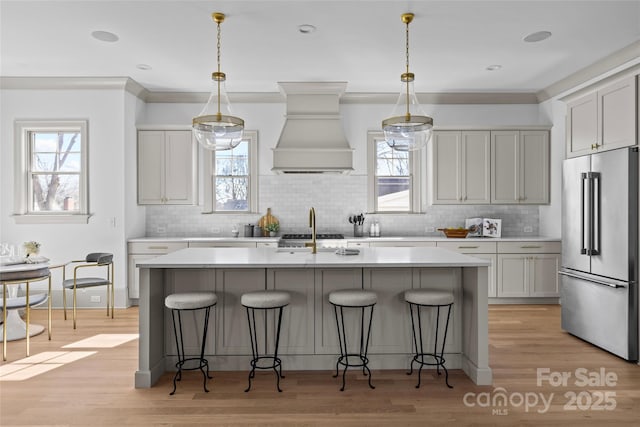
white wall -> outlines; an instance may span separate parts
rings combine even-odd
[[[56,261],[82,259],[87,253],[101,251],[113,253],[115,262],[116,304],[119,308],[127,304],[126,298],[125,203],[127,199],[123,194],[131,194],[132,190],[124,191],[131,186],[135,187],[135,181],[129,182],[136,174],[126,170],[136,165],[129,158],[135,149],[135,135],[125,119],[125,95],[124,90],[4,90],[0,94],[1,122],[0,138],[1,170],[0,241],[18,244],[32,239],[41,243],[41,255]],[[29,224],[14,224],[13,213],[14,187],[13,183],[15,138],[13,122],[18,119],[88,119],[89,207],[91,215],[88,224]],[[105,288],[93,288],[79,294],[80,305],[104,307]],[[54,294],[54,304],[60,306],[60,271],[53,272]],[[89,295],[102,295],[102,303],[89,303]],[[129,215],[138,224],[131,227],[140,229],[142,224],[141,216]],[[136,103],[129,99],[128,104],[132,106]],[[115,227],[111,225],[115,219]]]

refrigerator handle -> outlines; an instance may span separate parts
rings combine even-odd
[[[586,215],[585,208],[585,181],[587,181],[587,173],[581,173],[581,183],[580,206],[581,211],[580,216],[580,225],[581,229],[580,242],[580,254],[587,254],[587,249],[585,245],[585,213]]]
[[[591,188],[591,197],[592,203],[591,224],[592,231],[589,255],[599,255],[601,246],[600,243],[601,236],[600,235],[600,214],[601,210],[600,183],[600,172],[590,172]]]

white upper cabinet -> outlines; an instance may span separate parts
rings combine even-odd
[[[533,131],[491,131],[491,203],[498,204],[544,204],[549,203],[549,131],[531,130]]]
[[[183,130],[172,131],[154,130],[138,131],[138,204],[192,204],[196,203],[197,179],[197,144],[193,141],[191,131]]]
[[[619,148],[636,144],[637,108],[637,76],[630,76],[604,86],[571,100],[567,104],[567,118],[566,143],[567,157],[573,157],[593,153],[599,151]]]
[[[433,204],[490,204],[490,131],[435,131],[433,137]]]

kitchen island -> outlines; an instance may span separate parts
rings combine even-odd
[[[251,353],[245,311],[239,300],[244,292],[268,289],[286,290],[292,294],[291,303],[285,310],[279,351],[285,370],[334,370],[336,357],[339,352],[333,310],[326,298],[331,291],[350,288],[363,288],[378,292],[378,301],[374,313],[369,355],[371,369],[407,369],[411,360],[412,344],[409,312],[403,297],[404,290],[415,288],[443,289],[453,292],[455,302],[445,348],[447,368],[461,369],[478,385],[492,384],[492,372],[488,365],[488,347],[487,290],[489,261],[438,248],[404,248],[363,248],[358,255],[337,255],[333,249],[312,254],[307,250],[279,248],[188,248],[137,263],[140,273],[139,366],[135,376],[135,387],[150,388],[164,372],[175,369],[176,354],[170,315],[164,306],[164,297],[170,293],[207,290],[216,292],[218,299],[215,316],[211,316],[206,351],[212,370],[247,370]],[[187,354],[199,354],[198,335],[202,328],[203,317],[194,312],[185,323],[185,349]],[[436,314],[423,315],[426,331],[432,332]],[[273,319],[269,318],[269,332],[273,332]],[[429,334],[426,339],[429,343],[433,337]],[[355,327],[359,321],[349,322]]]

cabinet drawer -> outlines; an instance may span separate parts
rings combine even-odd
[[[165,254],[176,251],[182,249],[187,248],[188,244],[185,242],[164,242],[161,241],[157,242],[136,242],[128,244],[128,252],[131,254]]]
[[[462,253],[496,253],[496,242],[459,241],[461,242],[445,241],[447,242],[437,242],[437,247],[439,247],[450,250]]]
[[[255,242],[189,242],[189,248],[217,248],[234,247],[257,248],[257,243]]]
[[[500,253],[561,253],[561,242],[535,241],[521,241],[519,242],[497,242],[497,252]]]
[[[404,241],[406,242],[398,241],[381,241],[377,242],[371,242],[369,247],[435,247],[437,242],[427,241]]]

